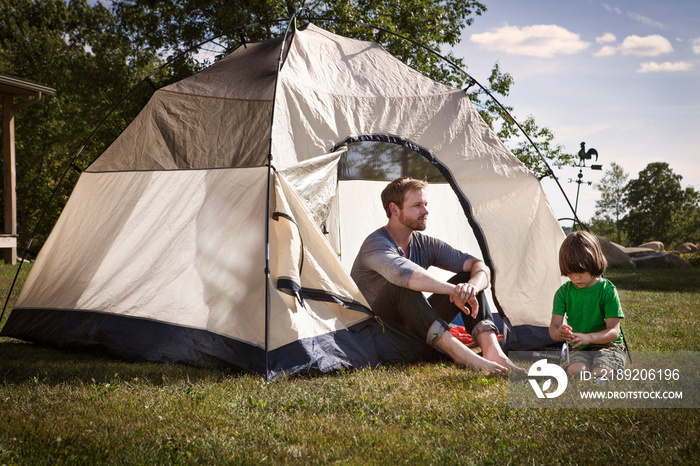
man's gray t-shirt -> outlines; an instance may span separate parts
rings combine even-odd
[[[371,307],[382,288],[389,282],[402,287],[408,288],[408,280],[417,267],[427,268],[433,266],[457,273],[462,271],[464,262],[472,256],[455,249],[445,242],[416,231],[413,232],[409,245],[410,258],[405,257],[405,253],[394,241],[383,226],[372,233],[365,239],[355,260],[351,271],[351,275]]]

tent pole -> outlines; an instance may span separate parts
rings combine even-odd
[[[271,156],[270,154],[267,166],[268,167],[265,222],[265,307],[265,359],[265,379],[269,382],[269,344],[270,322],[270,233],[270,210],[271,200],[272,178],[272,171]]]
[[[266,279],[265,289],[265,377],[266,381],[271,382],[269,359],[269,344],[270,322],[271,307],[270,298],[270,272],[270,222],[271,200],[272,182],[273,168],[272,164],[273,156],[273,132],[275,113],[275,105],[277,93],[279,76],[283,65],[286,51],[287,41],[290,35],[290,30],[296,29],[296,16],[304,9],[296,11],[288,21],[283,38],[278,59],[278,66],[275,81],[272,103],[269,138],[267,191],[267,195],[265,219],[265,281]]]

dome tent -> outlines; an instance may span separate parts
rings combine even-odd
[[[382,143],[408,150],[438,168],[447,183],[431,185],[431,233],[485,260],[494,271],[490,295],[506,324],[508,348],[523,350],[543,345],[554,293],[561,283],[556,252],[564,236],[536,177],[501,143],[476,112],[464,91],[432,81],[394,58],[377,44],[340,37],[311,24],[288,36],[245,45],[202,72],[156,91],[145,107],[111,146],[83,172],[66,206],[33,267],[2,335],[61,346],[99,348],[130,359],[210,365],[221,364],[261,373],[271,380],[278,375],[370,365],[398,360],[413,361],[436,356],[431,348],[378,321],[347,272],[365,235],[386,222],[378,195],[386,181],[338,177],[338,165],[345,163],[358,143]]]

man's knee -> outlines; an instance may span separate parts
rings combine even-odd
[[[436,341],[447,331],[449,331],[449,325],[442,319],[436,319],[429,328],[427,334],[426,343],[431,346],[435,346]]]
[[[440,337],[445,330],[449,330],[449,326],[435,311],[421,292],[391,284],[388,284],[383,288],[372,306],[373,311],[381,318],[398,324],[411,334],[421,339],[426,339],[427,343],[431,345]]]

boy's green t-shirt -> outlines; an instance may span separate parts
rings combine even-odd
[[[594,333],[606,329],[605,318],[624,318],[616,288],[612,283],[605,278],[601,278],[595,285],[587,288],[579,288],[570,281],[562,285],[557,291],[554,298],[553,314],[567,316],[567,324],[572,327],[572,331],[576,333]],[[622,343],[622,337],[621,333],[613,343]],[[586,348],[582,344],[579,349]]]

